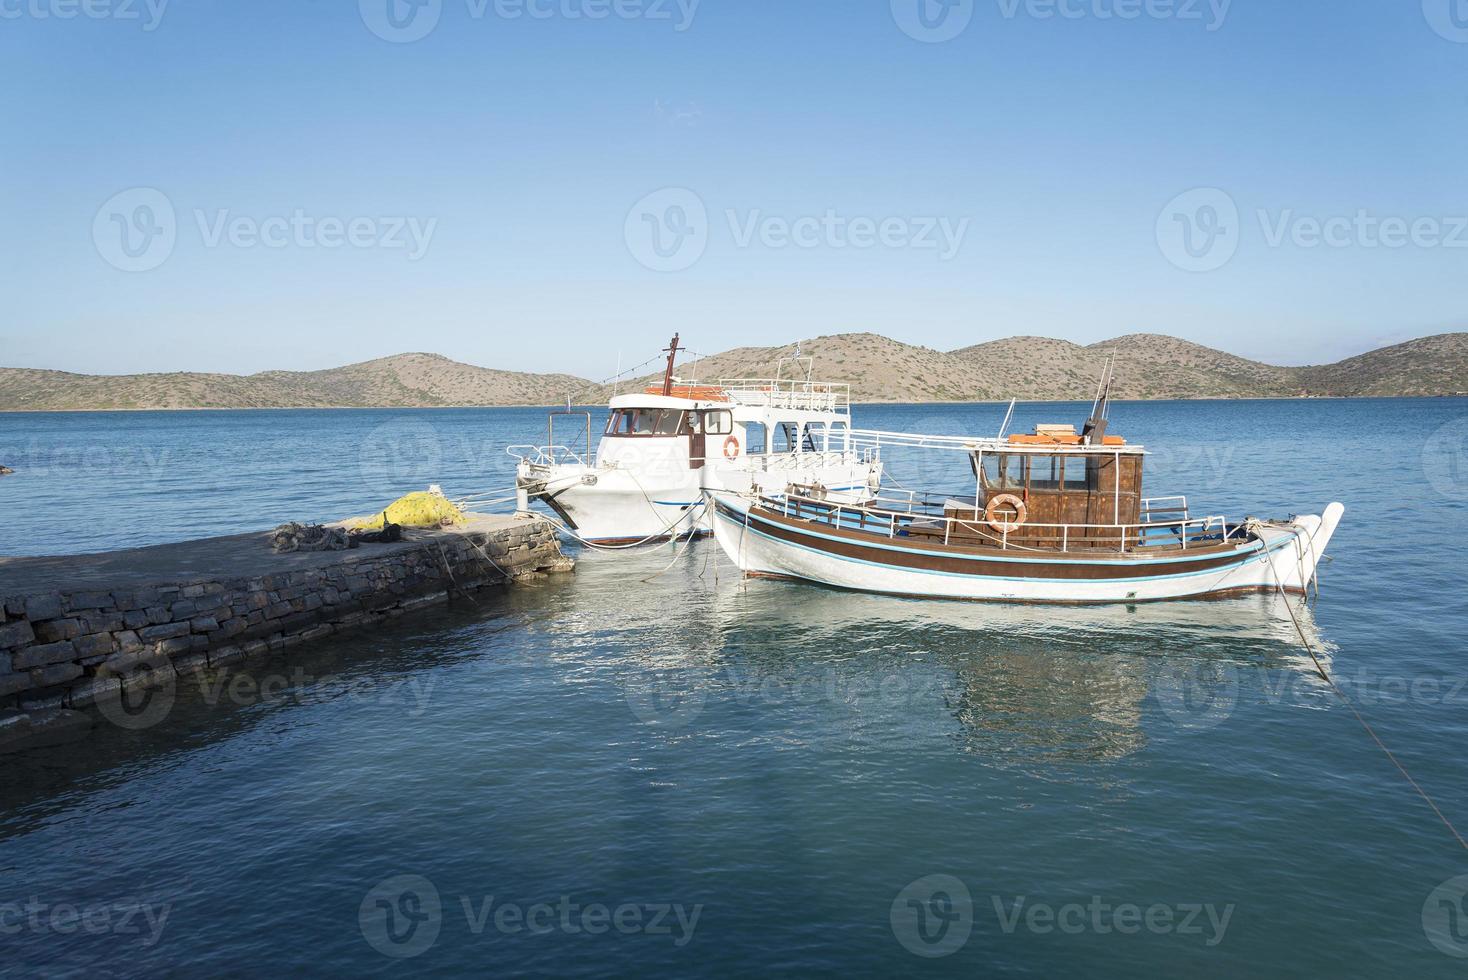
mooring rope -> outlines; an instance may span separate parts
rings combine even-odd
[[[1280,597],[1303,644],[1315,665],[1318,674],[1351,712],[1361,726],[1462,847],[1468,851],[1468,842],[1429,795],[1382,740],[1345,693],[1326,670],[1298,619],[1272,559],[1268,559],[1266,550],[1266,558]],[[1283,526],[1275,523],[1251,519],[1245,525],[1251,530]],[[1290,529],[1298,545],[1303,529],[1291,524]],[[1311,535],[1311,553],[1313,556],[1313,535]]]

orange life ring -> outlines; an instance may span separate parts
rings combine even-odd
[[[740,444],[737,436],[730,434],[723,443],[723,453],[725,458],[732,461],[738,457],[740,452]]]
[[[1001,533],[1008,533],[1017,529],[1027,521],[1027,507],[1023,499],[1013,494],[1004,493],[991,498],[985,509],[986,522],[994,530]],[[1012,506],[1015,512],[1015,519],[1011,521],[1001,520],[996,513],[999,507],[1004,505]]]

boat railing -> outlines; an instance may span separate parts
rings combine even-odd
[[[941,511],[916,509],[922,506],[931,507],[940,494],[900,492],[894,501],[892,492],[884,490],[880,496],[861,503],[839,503],[799,494],[763,497],[766,505],[778,509],[787,517],[828,523],[837,528],[884,535],[889,538],[918,537],[950,544],[957,538],[990,542],[1005,550],[1046,551],[1056,548],[1061,551],[1106,549],[1127,552],[1137,548],[1170,546],[1185,549],[1228,542],[1242,526],[1228,521],[1225,515],[1120,524],[1039,523],[994,527],[980,517],[953,517]],[[1024,527],[1024,543],[1011,542],[1009,533]],[[972,499],[946,497],[971,507]],[[907,510],[890,507],[888,503],[905,503]],[[1036,548],[1036,544],[1048,542],[1048,546]]]
[[[720,379],[717,383],[732,400],[742,405],[767,407],[776,409],[817,411],[850,414],[850,384],[783,379],[736,378],[732,379]]]
[[[1140,505],[1143,522],[1152,522],[1159,517],[1179,519],[1185,521],[1189,519],[1188,501],[1186,495],[1174,495],[1150,498],[1143,498]]]
[[[523,463],[533,466],[550,467],[565,465],[588,466],[587,462],[581,453],[569,447],[560,445],[535,446],[536,445],[512,445],[507,448],[507,454]]]
[[[853,448],[878,452],[883,448],[911,448],[949,450],[970,453],[982,448],[998,447],[999,443],[991,438],[968,436],[950,436],[863,429],[854,429],[849,433]]]

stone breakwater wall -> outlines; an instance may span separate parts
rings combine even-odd
[[[547,522],[533,519],[499,519],[452,530],[413,533],[402,543],[304,555],[272,556],[259,535],[216,540],[261,548],[245,564],[260,566],[246,570],[228,568],[241,562],[222,559],[223,574],[173,575],[143,585],[132,580],[111,588],[51,588],[13,595],[13,580],[0,595],[0,752],[56,741],[53,731],[91,725],[74,712],[122,696],[127,690],[164,685],[176,675],[224,665],[361,626],[519,578],[570,571],[575,565],[561,553],[556,532]],[[139,550],[155,563],[169,554],[165,547]]]

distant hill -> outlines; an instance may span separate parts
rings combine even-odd
[[[483,368],[456,362],[436,354],[411,353],[325,370],[306,372],[273,371],[247,376],[193,373],[98,376],[39,370],[0,368],[0,410],[155,409],[210,408],[507,406],[554,403],[564,392],[598,386],[567,374],[535,374]]]
[[[1436,335],[1377,350],[1330,365],[1298,367],[1268,365],[1164,335],[1134,334],[1086,346],[1048,338],[1014,337],[946,352],[910,345],[871,332],[825,336],[800,342],[800,354],[814,358],[817,379],[850,382],[856,401],[1066,400],[1090,398],[1106,353],[1118,355],[1114,395],[1121,399],[1432,395],[1468,393],[1468,332]],[[189,373],[99,376],[30,369],[0,368],[0,411],[211,408],[491,406],[560,404],[570,394],[579,403],[603,402],[612,390],[576,376],[505,371],[463,364],[435,354],[411,353],[325,370],[306,372],[273,371],[247,376]],[[739,348],[678,365],[677,374],[686,378],[772,377],[778,361],[795,353],[795,345]],[[621,384],[624,392],[658,380],[658,374]]]
[[[814,358],[815,378],[851,383],[853,400],[866,401],[1066,400],[1091,398],[1106,353],[1118,355],[1113,395],[1122,399],[1212,398],[1380,395],[1435,395],[1468,393],[1468,332],[1438,335],[1367,353],[1333,365],[1314,367],[1280,367],[1253,361],[1176,338],[1153,334],[1133,334],[1086,346],[1049,338],[1013,337],[946,352],[904,344],[877,334],[855,333],[820,337],[800,343],[800,355]],[[771,376],[777,362],[794,354],[795,344],[781,347],[740,348],[678,366],[679,376],[705,379]],[[656,380],[651,374],[636,384]]]

